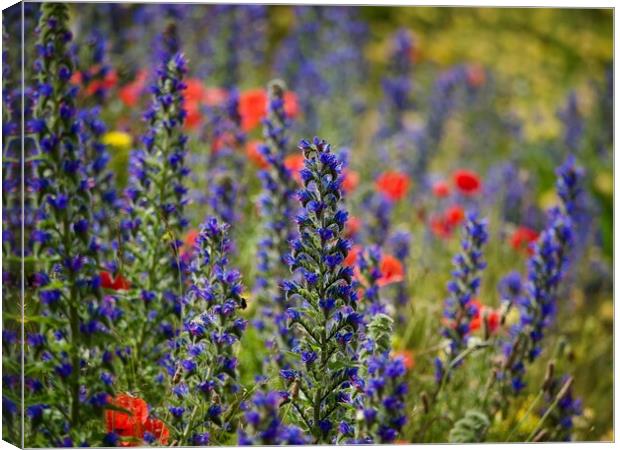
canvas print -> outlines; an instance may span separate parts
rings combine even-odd
[[[608,9],[144,3],[21,2],[3,11],[2,101],[2,439],[18,447],[79,447],[392,444],[510,442],[613,441],[613,11]]]

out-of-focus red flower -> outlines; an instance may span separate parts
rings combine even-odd
[[[85,88],[85,95],[89,96],[93,95],[99,91],[111,89],[113,87],[117,85],[118,79],[117,72],[113,69],[108,71],[105,75],[103,79],[99,80],[94,80],[89,83]]]
[[[137,75],[135,79],[131,82],[122,87],[119,91],[119,97],[124,104],[128,107],[135,107],[145,87],[148,75],[148,72],[145,70],[140,70]]]
[[[268,167],[268,163],[263,154],[259,150],[259,146],[262,144],[261,141],[255,140],[251,140],[246,145],[246,154],[249,160],[257,167],[261,169],[265,169]]]
[[[443,215],[433,215],[430,220],[429,225],[432,232],[436,237],[444,239],[450,237],[452,232],[452,228],[449,224],[445,219]]]
[[[359,255],[362,251],[362,246],[358,245],[353,245],[349,251],[349,252],[343,262],[344,266],[351,267],[355,266],[356,263]]]
[[[268,99],[266,91],[262,89],[252,89],[243,92],[240,96],[239,101],[239,111],[242,121],[242,129],[247,132],[251,130],[260,123],[262,119],[266,116],[267,106],[266,106]]]
[[[459,225],[463,221],[465,217],[465,213],[463,209],[460,205],[452,205],[446,210],[444,214],[445,220],[448,225],[453,228]]]
[[[501,318],[499,311],[482,304],[478,299],[475,299],[470,302],[470,308],[475,308],[476,312],[470,322],[470,332],[473,332],[481,328],[483,319],[486,317],[486,323],[490,333],[494,333],[499,327]]]
[[[299,154],[293,154],[295,155],[290,155],[285,158],[284,163],[285,167],[290,171],[293,177],[297,182],[301,183],[301,177],[300,172],[304,167],[304,159],[303,155]]]
[[[358,233],[361,227],[361,220],[358,218],[354,216],[349,216],[345,226],[345,237],[350,238]]]
[[[147,421],[148,415],[148,407],[146,403],[143,399],[125,394],[120,394],[113,398],[108,397],[108,403],[128,411],[127,413],[109,409],[105,410],[105,422],[107,432],[114,432],[123,437],[132,437],[141,440],[144,432],[144,426]],[[139,440],[135,442],[126,441],[121,443],[122,446],[136,446],[140,444]]]
[[[106,271],[100,271],[101,286],[104,288],[118,291],[119,290],[125,290],[129,289],[131,285],[129,281],[122,276],[121,274],[117,274],[116,277],[112,278],[112,274]]]
[[[193,101],[187,101],[184,106],[187,114],[184,123],[184,128],[188,130],[192,130],[197,128],[200,124],[202,120],[202,115],[199,102]]]
[[[263,89],[250,89],[241,94],[239,100],[239,113],[242,119],[242,127],[243,131],[250,131],[259,124],[267,115],[267,107],[268,97],[267,92]],[[287,90],[284,94],[284,111],[287,116],[294,119],[299,113],[299,108],[296,94]]]
[[[397,201],[403,198],[406,194],[410,184],[409,178],[405,173],[394,171],[388,171],[381,174],[376,181],[376,187],[378,191],[382,193],[391,200]]]
[[[398,259],[391,255],[384,255],[381,260],[380,265],[381,277],[377,281],[377,285],[381,287],[394,283],[401,282],[404,277],[404,270],[402,264]]]
[[[212,142],[212,152],[215,153],[219,152],[222,148],[234,148],[237,144],[237,139],[233,133],[225,132],[217,136],[215,136]]]
[[[444,239],[451,236],[455,228],[463,222],[465,215],[463,208],[459,205],[452,205],[441,214],[436,214],[431,217],[429,224],[431,230],[435,236]]]
[[[345,192],[350,192],[354,191],[357,187],[359,183],[359,174],[355,171],[350,170],[348,169],[344,169],[343,173],[344,179],[343,177],[342,187]]]
[[[407,370],[412,370],[415,366],[415,361],[413,352],[405,349],[406,350],[401,350],[396,352],[392,355],[396,358],[401,357]]]
[[[203,101],[205,105],[210,106],[219,106],[223,104],[228,98],[228,93],[225,89],[216,87],[205,87],[204,90]]]
[[[297,96],[294,92],[286,91],[283,98],[284,102],[284,106],[283,106],[285,114],[290,118],[296,118],[299,113],[299,108]]]
[[[449,196],[450,194],[450,188],[447,182],[446,182],[442,180],[437,182],[433,184],[432,190],[434,195],[439,198],[443,198]]]
[[[199,231],[195,229],[190,229],[186,234],[184,238],[183,243],[179,251],[179,255],[182,260],[189,263],[189,259],[193,253],[195,244],[197,239],[199,235]]]
[[[459,190],[461,192],[466,195],[473,195],[479,192],[481,186],[481,182],[479,176],[474,172],[469,170],[462,169],[455,171],[453,175],[454,183]]]
[[[484,67],[479,64],[470,64],[466,70],[467,83],[472,87],[477,88],[485,84],[486,80],[486,75]]]
[[[532,244],[536,242],[539,236],[538,232],[534,230],[524,226],[519,226],[512,235],[510,239],[510,243],[513,249],[525,252],[530,255],[533,254]]]
[[[149,432],[154,435],[158,442],[164,445],[168,445],[169,435],[169,430],[161,420],[152,418],[148,418],[144,425],[144,431]]]
[[[186,89],[183,92],[183,96],[186,102],[192,102],[199,103],[203,101],[205,94],[205,89],[202,81],[196,78],[190,78],[185,80]]]

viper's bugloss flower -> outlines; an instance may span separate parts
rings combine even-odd
[[[572,377],[566,375],[552,379],[545,388],[545,405],[540,412],[541,416],[545,414],[552,406],[556,402],[548,417],[547,426],[551,434],[546,436],[546,440],[553,441],[570,441],[571,439],[574,426],[573,422],[575,417],[582,415],[583,409],[581,400],[574,397],[572,390]]]
[[[388,75],[382,79],[383,98],[380,108],[382,115],[382,124],[377,136],[381,139],[386,139],[404,130],[404,114],[411,106],[412,80],[412,73],[414,61],[414,56],[417,46],[410,30],[401,28],[391,37],[391,49],[389,57]]]
[[[406,368],[404,359],[398,356],[392,357],[386,353],[370,357],[366,362],[368,367],[367,371],[365,407],[358,421],[359,427],[364,429],[359,433],[366,438],[371,438],[373,442],[385,444],[394,442],[407,420],[405,412],[405,397],[408,391],[405,381]]]
[[[41,154],[36,158],[34,183],[28,188],[28,204],[37,208],[36,228],[32,234],[32,249],[38,257],[36,283],[41,304],[37,314],[53,318],[54,325],[40,328],[40,334],[28,336],[33,346],[26,347],[25,360],[36,359],[41,368],[29,383],[42,395],[55,400],[48,405],[52,415],[58,414],[62,419],[42,425],[37,417],[32,417],[32,433],[51,446],[64,442],[95,438],[93,423],[100,417],[108,388],[100,378],[101,354],[112,345],[109,326],[117,316],[107,314],[106,301],[101,295],[98,271],[102,236],[93,233],[98,221],[95,216],[95,201],[107,196],[103,183],[97,186],[93,181],[105,168],[105,151],[95,144],[94,153],[84,139],[87,133],[96,141],[104,128],[100,121],[93,121],[77,111],[75,98],[79,89],[70,83],[74,68],[70,47],[71,38],[67,5],[54,3],[42,5],[36,40],[37,58],[35,62],[32,119],[29,123]],[[38,400],[25,396],[26,407]],[[48,288],[52,278],[55,288]]]
[[[388,171],[381,174],[376,181],[376,189],[392,201],[397,201],[405,197],[408,191],[411,182],[409,178],[405,173],[394,171]]]
[[[562,121],[564,128],[563,140],[565,145],[571,153],[579,150],[584,131],[584,125],[582,116],[580,112],[576,94],[573,90],[568,96],[565,106],[557,112],[557,117]]]
[[[474,213],[469,213],[464,228],[464,235],[461,242],[461,253],[457,254],[453,261],[455,269],[452,273],[453,277],[448,286],[449,296],[446,300],[444,314],[445,325],[442,332],[449,341],[448,353],[452,359],[466,347],[469,334],[471,330],[471,321],[478,312],[476,306],[472,303],[480,285],[480,273],[486,266],[482,254],[482,249],[488,238],[487,225],[486,220],[482,220]]]
[[[295,195],[297,185],[292,172],[286,167],[286,161],[289,151],[289,139],[287,135],[291,120],[285,109],[285,85],[276,79],[269,84],[268,117],[264,121],[263,137],[266,143],[258,148],[268,167],[259,173],[263,189],[259,202],[260,209],[265,220],[263,226],[263,237],[260,242],[257,255],[258,259],[259,279],[257,280],[258,298],[261,305],[261,317],[255,322],[269,337],[267,341],[271,348],[276,341],[281,347],[290,348],[293,344],[293,337],[288,329],[286,314],[287,308],[281,284],[288,274],[286,259],[289,252],[289,242],[296,237],[294,217],[297,207]]]
[[[238,313],[246,304],[242,296],[242,286],[239,272],[228,267],[228,260],[231,243],[227,235],[229,226],[210,217],[202,226],[194,248],[195,255],[189,268],[188,284],[183,299],[183,327],[178,336],[172,338],[169,343],[170,352],[163,363],[166,368],[173,395],[169,396],[167,408],[176,426],[171,431],[173,439],[179,439],[185,429],[185,435],[196,441],[206,429],[210,436],[228,434],[231,430],[231,424],[225,421],[237,420],[229,412],[235,401],[235,393],[239,388],[237,362],[235,348],[246,328],[246,322]],[[200,402],[196,404],[195,395],[200,396]]]
[[[549,225],[541,234],[534,247],[534,251],[528,262],[528,280],[526,284],[527,295],[519,305],[520,315],[520,323],[517,329],[513,331],[514,339],[505,349],[508,358],[514,362],[509,369],[512,375],[512,382],[516,392],[523,387],[524,362],[533,362],[540,354],[542,350],[541,343],[545,332],[556,314],[556,292],[568,264],[568,252],[573,241],[571,220],[556,207],[549,212]],[[520,356],[511,356],[513,352],[517,352]]]
[[[350,245],[344,237],[344,230],[348,214],[342,209],[342,164],[325,141],[315,138],[312,142],[302,140],[299,145],[305,159],[305,166],[300,173],[304,185],[298,194],[302,209],[297,218],[299,237],[291,243],[291,252],[288,259],[291,270],[300,275],[284,282],[290,322],[299,332],[299,343],[295,350],[300,356],[315,351],[317,356],[311,367],[300,367],[301,374],[293,383],[300,382],[300,390],[308,394],[291,400],[296,404],[296,422],[302,427],[313,426],[306,431],[313,436],[315,442],[333,442],[337,427],[327,426],[346,415],[347,409],[337,403],[337,398],[349,393],[351,377],[356,371],[358,364],[355,352],[359,322],[350,320],[357,306],[356,294],[352,287],[353,269],[344,266],[344,261],[348,254]],[[339,340],[338,336],[351,332],[351,339]]]
[[[556,171],[557,178],[556,187],[558,195],[562,201],[566,212],[571,219],[575,220],[577,211],[577,199],[582,191],[582,181],[584,174],[582,169],[576,166],[576,162],[574,156],[570,155],[560,167]]]
[[[299,427],[284,424],[281,418],[280,409],[283,404],[291,402],[289,392],[280,392],[274,391],[268,392],[258,391],[251,400],[242,405],[244,412],[245,426],[238,431],[238,445],[306,445],[312,442]]]
[[[187,189],[185,185],[189,170],[185,165],[187,138],[183,130],[186,113],[183,96],[186,86],[184,79],[187,72],[187,63],[182,53],[173,53],[169,48],[157,69],[151,88],[152,97],[150,106],[144,116],[147,127],[142,139],[142,148],[132,151],[130,157],[129,182],[125,192],[123,231],[124,265],[122,275],[127,281],[126,287],[137,287],[124,297],[127,320],[122,325],[126,328],[117,332],[138,343],[140,358],[136,358],[134,370],[143,383],[154,383],[152,367],[157,365],[164,351],[162,346],[180,326],[182,287],[186,260],[181,257],[182,236],[188,223],[183,211],[187,202]],[[143,323],[145,315],[152,322],[157,322],[159,326],[144,327]],[[148,303],[142,300],[143,292],[148,293]]]

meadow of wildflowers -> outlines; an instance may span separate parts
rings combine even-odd
[[[613,143],[612,13],[608,10],[515,9],[95,3],[21,3],[3,11],[2,439],[20,447],[273,445],[586,441],[613,441],[612,161]]]

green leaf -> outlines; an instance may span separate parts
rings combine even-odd
[[[468,443],[481,442],[483,441],[487,430],[490,425],[490,422],[487,416],[482,412],[474,410],[468,410],[464,417],[458,420],[450,431],[449,436],[449,442],[454,443]]]

